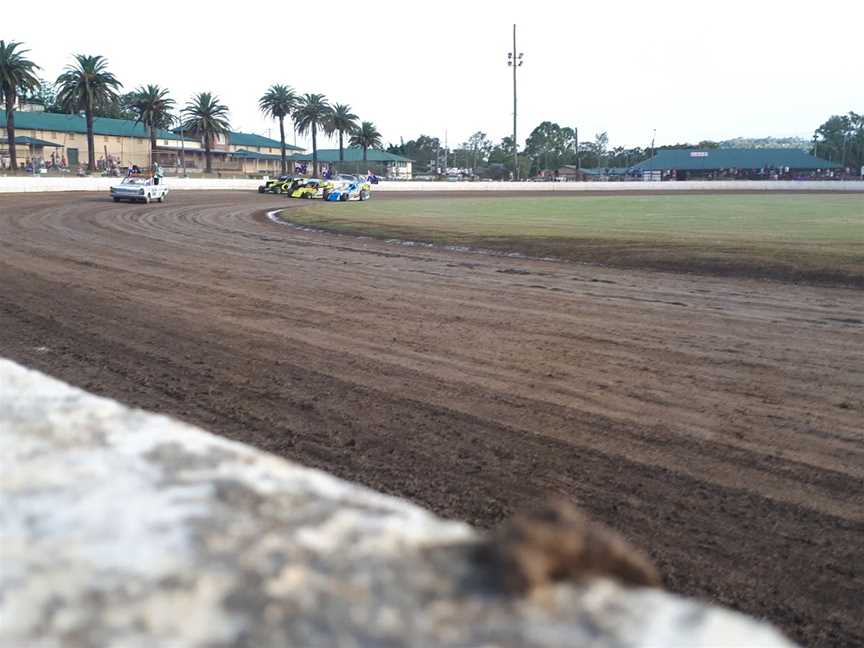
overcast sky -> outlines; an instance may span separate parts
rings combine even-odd
[[[809,136],[831,113],[864,112],[863,1],[845,0],[817,3],[794,0],[731,0],[710,3],[693,0],[493,1],[489,0],[272,2],[53,2],[10,2],[0,12],[0,39],[24,41],[46,78],[54,80],[73,53],[103,54],[128,91],[146,82],[165,85],[182,104],[196,91],[214,91],[230,108],[233,129],[278,136],[278,127],[257,112],[257,100],[271,83],[286,83],[300,92],[322,92],[333,102],[349,103],[362,119],[374,121],[387,143],[411,139],[422,133],[448,139],[451,148],[479,129],[497,141],[512,131],[512,76],[507,64],[514,22],[524,64],[519,70],[519,141],[544,119],[579,128],[580,140],[608,130],[611,145],[648,146],[656,128],[657,145],[741,136]]]

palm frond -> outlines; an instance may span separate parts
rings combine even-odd
[[[358,129],[352,136],[350,140],[350,145],[366,149],[371,148],[376,149],[382,147],[382,137],[373,123],[368,121],[363,121]]]
[[[35,70],[42,69],[26,56],[30,50],[18,49],[23,43],[12,41],[0,40],[0,100],[11,99],[9,103],[13,103],[16,96],[35,89],[39,86],[39,80]]]
[[[276,119],[283,118],[290,116],[297,106],[298,101],[298,97],[294,90],[289,86],[278,84],[271,85],[263,96],[259,100],[259,108],[264,114]]]
[[[94,56],[74,54],[75,63],[68,65],[57,79],[58,92],[57,100],[64,110],[71,112],[82,110],[91,113],[96,106],[108,104],[117,98],[117,91],[122,85],[113,74],[107,68],[107,59],[98,55]]]

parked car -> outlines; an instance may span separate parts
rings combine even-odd
[[[115,203],[123,200],[134,202],[150,203],[153,199],[164,203],[169,191],[163,177],[149,177],[133,176],[124,178],[121,183],[110,188],[111,196]]]

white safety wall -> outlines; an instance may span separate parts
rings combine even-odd
[[[390,192],[431,191],[438,192],[481,191],[497,191],[518,192],[522,191],[567,192],[638,191],[642,192],[699,191],[793,191],[864,192],[864,181],[692,181],[670,182],[583,182],[546,183],[528,182],[440,182],[384,181],[374,187],[373,191]],[[0,177],[0,193],[67,191],[108,191],[111,185],[119,182],[117,178],[94,177],[84,178],[26,177]],[[250,179],[232,179],[166,178],[170,190],[243,190],[254,191],[263,181]]]

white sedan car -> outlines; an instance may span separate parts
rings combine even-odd
[[[150,203],[153,199],[163,203],[167,196],[169,190],[163,178],[143,177],[136,177],[132,176],[123,179],[119,185],[115,185],[111,187],[110,191],[112,199],[116,202],[123,200],[127,200],[133,202],[139,202]]]

